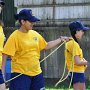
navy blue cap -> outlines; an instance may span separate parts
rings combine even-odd
[[[32,10],[30,9],[24,9],[20,11],[19,14],[16,14],[15,17],[16,20],[21,20],[22,19],[27,20],[31,22],[36,22],[41,20],[39,19],[34,16],[33,17]]]
[[[89,27],[85,27],[80,21],[73,21],[75,22],[71,22],[69,25],[70,30],[76,30],[74,31],[78,30],[82,30],[85,31],[89,30]]]
[[[4,6],[5,4],[5,2],[1,0],[0,1],[0,5]]]

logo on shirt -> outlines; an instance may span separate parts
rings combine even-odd
[[[37,37],[33,37],[33,40],[36,41],[38,40]]]

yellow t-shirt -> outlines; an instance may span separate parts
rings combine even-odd
[[[0,68],[1,70],[2,60],[2,54],[4,42],[4,35],[2,26],[0,26]]]
[[[40,74],[42,72],[41,69],[39,60],[40,58],[40,51],[44,49],[46,47],[47,43],[42,36],[35,31],[33,30],[29,30],[29,32],[28,33],[24,33],[18,30],[15,31],[11,34],[4,47],[3,53],[4,53],[11,56],[12,60],[12,72],[15,72],[25,74],[30,76],[34,76]]]
[[[66,64],[67,64],[67,67],[69,72],[84,72],[85,71],[85,66],[83,65],[82,66],[77,65],[74,63],[74,67],[72,68],[72,59],[74,59],[73,57],[77,55],[80,57],[80,60],[83,60],[83,53],[82,50],[79,45],[75,40],[70,40],[69,42],[66,43],[66,45],[65,45],[66,47],[65,47],[65,59],[66,59]],[[75,62],[75,60],[73,60],[73,62]],[[71,69],[72,68],[72,69]]]

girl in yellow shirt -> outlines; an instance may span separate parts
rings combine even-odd
[[[71,22],[69,25],[69,28],[73,39],[66,43],[65,52],[65,57],[68,70],[70,72],[69,76],[70,80],[72,78],[72,74],[73,74],[73,78],[72,81],[74,90],[86,90],[85,87],[85,75],[84,77],[85,66],[89,63],[84,59],[82,50],[78,42],[78,39],[81,39],[85,31],[86,31],[90,28],[84,26],[80,21],[73,21],[75,22]]]
[[[5,63],[8,55],[11,56],[12,60],[11,59],[12,64],[12,68],[11,66],[12,71],[11,78],[12,78],[18,75],[18,74],[22,74],[21,76],[15,79],[10,82],[10,90],[45,90],[44,83],[44,81],[41,68],[40,65],[39,58],[40,60],[40,51],[44,49],[47,50],[54,47],[59,44],[64,40],[68,40],[68,38],[66,37],[59,38],[55,40],[48,42],[46,42],[44,38],[38,33],[36,31],[32,30],[33,26],[33,23],[41,20],[39,20],[39,19],[34,16],[33,17],[32,10],[28,9],[24,9],[20,11],[18,15],[17,13],[15,16],[16,20],[19,20],[20,24],[21,25],[19,29],[14,31],[10,36],[7,41],[4,47],[3,54],[4,52],[3,59],[2,70],[4,74],[5,68]]]

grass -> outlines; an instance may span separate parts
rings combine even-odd
[[[45,90],[74,90],[72,89],[63,89],[59,88],[59,89],[58,89],[49,88]]]
[[[47,90],[74,90],[72,89],[58,89],[48,88],[44,89]],[[9,90],[8,88],[7,90]]]
[[[72,89],[64,89],[58,88],[60,89],[48,88],[44,89],[47,90],[74,90]],[[90,90],[90,89],[86,89],[89,90]],[[8,88],[7,90],[9,90]]]

